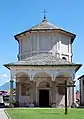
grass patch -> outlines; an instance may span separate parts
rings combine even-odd
[[[22,108],[18,109],[20,108],[16,109],[6,109],[11,118],[12,119],[84,119],[84,109],[68,109],[68,113],[66,116],[64,113],[64,109],[52,108],[44,108],[46,109],[38,108],[28,108],[20,109]]]

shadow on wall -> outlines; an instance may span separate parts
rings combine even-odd
[[[57,94],[59,95],[58,98],[56,106],[59,107],[64,107],[65,105],[64,106],[64,101],[65,95],[61,95]]]

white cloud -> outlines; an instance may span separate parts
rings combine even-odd
[[[8,78],[8,75],[6,74],[0,74],[0,78]]]
[[[9,79],[9,75],[4,73],[3,75],[1,72],[0,77],[0,86],[7,82]]]

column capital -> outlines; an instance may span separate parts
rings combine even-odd
[[[30,79],[30,81],[33,81],[33,76],[31,74]]]
[[[14,82],[13,78],[12,80],[11,78],[10,82]]]
[[[55,81],[55,77],[53,73],[52,77],[52,81]]]

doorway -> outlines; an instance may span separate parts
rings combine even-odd
[[[49,90],[46,90],[42,89],[40,90],[39,91],[39,106],[42,107],[49,107]]]

